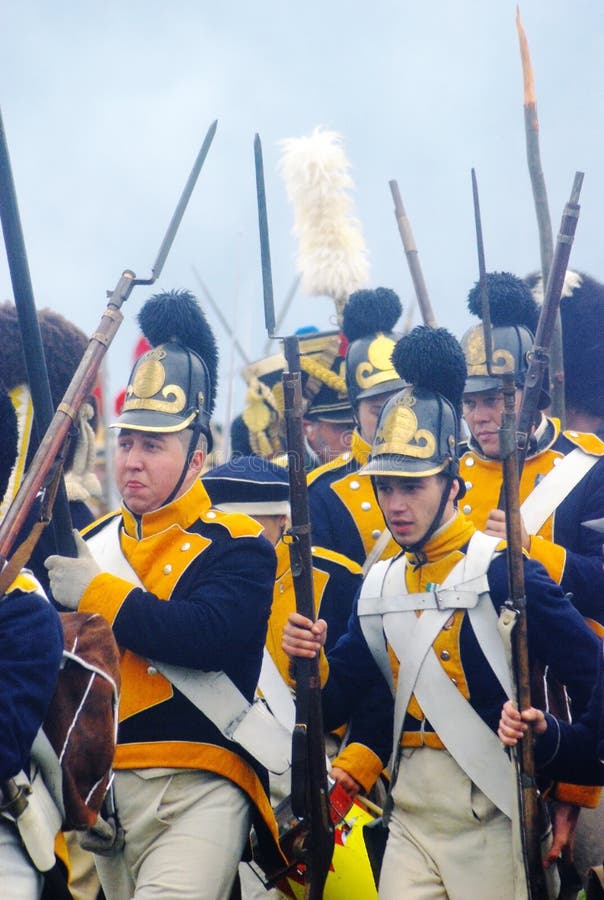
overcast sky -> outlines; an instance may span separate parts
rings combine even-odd
[[[342,133],[355,184],[354,199],[371,260],[371,285],[394,287],[407,310],[414,295],[392,210],[388,179],[398,178],[438,322],[460,335],[470,323],[464,300],[477,275],[470,179],[470,167],[476,167],[480,189],[487,268],[526,274],[539,266],[538,240],[525,154],[521,72],[513,3],[506,0],[437,0],[433,2],[328,0],[232,2],[136,0],[6,0],[0,27],[0,96],[37,306],[57,309],[89,333],[95,329],[105,305],[105,290],[114,287],[123,268],[146,276],[208,125],[218,118],[218,132],[159,283],[160,288],[187,287],[199,292],[191,270],[194,265],[227,316],[250,359],[265,354],[253,157],[253,135],[259,131],[263,143],[275,294],[278,306],[294,281],[297,246],[291,233],[292,215],[277,168],[280,139],[310,134],[317,125]],[[603,279],[602,236],[604,222],[603,3],[599,0],[523,0],[521,11],[532,54],[541,129],[541,151],[555,231],[576,170],[585,171],[581,215],[570,263]],[[134,317],[150,290],[137,287],[123,310],[126,318],[108,354],[110,399],[126,382],[138,333]],[[303,325],[329,326],[332,301],[298,294],[283,329],[290,332]],[[228,335],[208,308],[222,354],[217,417],[224,416],[232,351]],[[0,253],[0,300],[13,297],[3,249]],[[244,386],[237,376],[233,411],[242,409]]]

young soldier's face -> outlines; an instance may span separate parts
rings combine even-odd
[[[443,488],[443,479],[435,475],[415,478],[388,476],[375,476],[376,495],[387,525],[395,541],[404,546],[411,546],[422,539],[432,524],[441,503]],[[452,498],[443,515],[443,522],[452,514]]]
[[[500,457],[499,440],[499,432],[504,405],[503,392],[499,390],[491,390],[464,395],[463,400],[463,415],[473,438],[478,444],[483,454],[489,458],[496,459]],[[522,392],[516,389],[516,414],[522,397]]]
[[[115,461],[115,471],[116,483],[122,498],[130,510],[136,515],[141,515],[160,507],[171,494],[185,465],[186,452],[182,442],[176,434],[132,431],[124,429],[119,432]],[[177,497],[187,490],[199,472],[189,468]]]

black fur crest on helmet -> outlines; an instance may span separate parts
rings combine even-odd
[[[380,332],[387,333],[392,331],[403,311],[399,297],[393,290],[383,287],[379,287],[374,290],[364,289],[356,291],[351,294],[343,311],[342,330],[349,343],[372,334]]]
[[[157,293],[146,301],[139,312],[137,319],[143,333],[152,346],[174,341],[195,352],[203,361],[208,371],[210,384],[210,391],[205,399],[207,411],[211,414],[215,404],[217,381],[218,351],[214,335],[196,298],[191,292],[185,289]]]
[[[525,281],[508,272],[494,272],[486,274],[486,281],[488,294],[490,319],[493,327],[519,325],[528,328],[534,335],[539,316],[540,309],[534,298],[532,293]],[[480,291],[480,285],[478,281],[468,294],[467,303],[470,312],[482,319],[482,311]]]
[[[435,391],[449,400],[459,417],[461,414],[461,403],[467,375],[466,361],[461,347],[457,339],[446,328],[432,328],[424,325],[420,325],[398,340],[392,354],[392,362],[401,379],[409,384]]]

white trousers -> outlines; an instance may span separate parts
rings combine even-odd
[[[389,834],[379,884],[379,900],[469,900],[474,897],[483,900],[514,900],[511,822],[469,779],[448,752],[423,747],[415,750],[404,750],[392,796],[394,805],[389,826]]]
[[[251,825],[251,802],[245,793],[227,779],[209,772],[186,770],[154,770],[116,771],[115,794],[118,814],[125,831],[125,847],[116,857],[95,857],[101,884],[108,900],[150,900],[154,898],[168,900],[225,900],[229,895]]]
[[[6,900],[39,900],[42,892],[43,882],[42,875],[36,870],[24,848],[16,826],[5,819],[0,818],[0,896]]]

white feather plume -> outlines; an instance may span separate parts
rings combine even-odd
[[[309,137],[287,139],[280,142],[282,149],[280,171],[284,179],[288,196],[294,210],[294,231],[299,243],[297,270],[302,276],[302,287],[310,295],[327,295],[334,299],[339,315],[351,292],[367,286],[369,275],[368,255],[359,220],[353,215],[353,203],[350,192],[354,185],[350,173],[350,164],[345,155],[341,134],[316,128]]]

